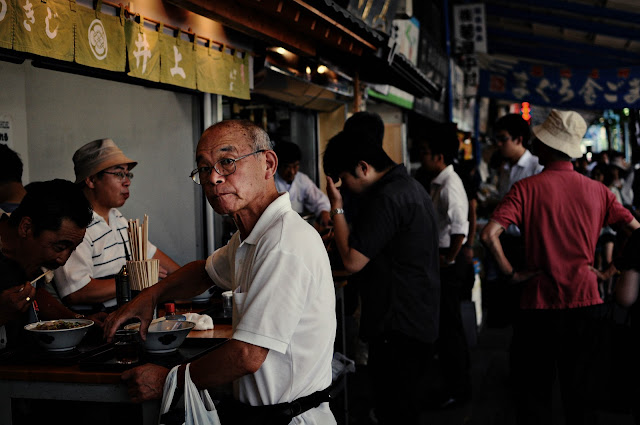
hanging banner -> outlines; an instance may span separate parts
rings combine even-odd
[[[486,97],[528,102],[540,106],[550,105],[558,108],[571,107],[587,109],[594,108],[600,109],[617,108],[640,108],[640,67],[630,67],[614,69],[574,69],[519,63],[509,67],[505,67],[498,71],[481,70],[478,94]]]
[[[181,39],[180,31],[175,38],[160,32],[159,35],[161,56],[160,63],[160,82],[192,89],[196,89],[196,59],[195,44]]]
[[[197,88],[199,91],[218,94],[223,94],[220,79],[223,66],[223,53],[217,50],[217,47],[212,48],[198,45],[196,48],[196,61],[197,65],[196,82]]]
[[[14,23],[15,3],[16,0],[0,0],[0,47],[9,49],[12,48],[13,40],[13,27]]]
[[[14,34],[13,49],[18,51],[27,52],[60,60],[72,61],[74,54],[74,27],[75,17],[68,0],[13,0],[15,6],[15,20],[13,28]],[[8,5],[7,0],[0,0],[3,4]]]
[[[219,76],[219,82],[220,94],[232,97],[244,99],[250,99],[249,92],[248,54],[242,53],[244,57],[238,57],[236,51],[231,54],[223,54],[222,68],[216,71]]]
[[[75,61],[82,65],[114,71],[124,72],[126,63],[126,47],[124,29],[124,16],[110,16],[100,13],[102,0],[98,0],[96,10],[89,9],[84,7],[77,7],[77,24],[75,36],[76,49],[75,54]],[[124,13],[121,7],[121,15]]]
[[[457,55],[464,54],[487,53],[485,14],[484,3],[478,3],[476,4],[459,4],[454,6],[454,28],[455,50]]]
[[[129,69],[128,75],[156,82],[160,81],[160,46],[158,40],[158,32],[149,30],[144,28],[144,21],[142,16],[140,24],[127,20],[125,24],[125,32]]]

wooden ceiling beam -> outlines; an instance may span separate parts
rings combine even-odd
[[[216,21],[224,25],[274,45],[282,46],[295,53],[310,56],[317,56],[318,43],[361,57],[365,49],[375,53],[377,47],[327,16],[298,0],[217,0],[213,2],[209,0],[168,0],[169,3]]]

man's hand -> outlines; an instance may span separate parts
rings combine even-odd
[[[161,266],[159,266],[158,271],[158,278],[161,279],[165,278],[169,275],[168,270]]]
[[[512,283],[523,283],[544,272],[540,271],[542,270],[539,270],[535,271],[515,271],[510,281]]]
[[[108,315],[104,322],[104,326],[103,335],[108,342],[111,342],[116,331],[128,320],[132,318],[137,318],[141,321],[140,330],[140,335],[143,340],[146,340],[147,329],[153,317],[153,312],[155,305],[155,301],[150,292],[151,288],[147,288],[126,304],[117,310]]]
[[[327,195],[329,199],[332,208],[343,208],[343,200],[339,189],[335,185],[331,177],[327,176]]]
[[[0,292],[0,325],[7,323],[20,313],[26,312],[31,306],[37,290],[28,282],[23,285],[19,285]]]
[[[160,399],[163,394],[164,383],[169,372],[167,368],[149,363],[141,366],[130,369],[122,373],[121,378],[126,384],[128,388],[128,394],[133,402],[138,403],[151,400]]]

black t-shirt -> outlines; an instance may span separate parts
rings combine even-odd
[[[433,342],[437,337],[440,296],[438,242],[438,234],[435,213],[430,197],[422,186],[408,174],[403,165],[396,165],[364,194],[350,237],[350,246],[371,259],[359,274],[362,305],[361,332],[364,339],[376,338],[390,333],[397,332],[424,342]]]

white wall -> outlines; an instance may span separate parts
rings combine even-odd
[[[28,60],[20,66],[0,61],[0,91],[2,99],[0,113],[14,116],[14,146],[28,167],[24,174],[24,182],[62,178],[74,180],[72,156],[76,149],[95,138],[111,137],[128,157],[138,161],[131,187],[131,196],[121,210],[127,218],[142,218],[145,213],[149,215],[150,240],[180,264],[196,259],[199,252],[201,235],[200,190],[187,176],[194,167],[194,148],[201,131],[199,127],[200,117],[199,96],[133,85],[33,67]],[[5,93],[9,93],[9,100],[5,101]]]

